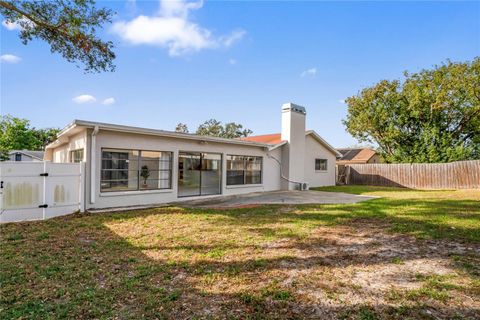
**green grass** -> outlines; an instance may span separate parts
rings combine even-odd
[[[361,186],[340,186],[316,188],[318,191],[343,192],[361,195],[376,196],[380,198],[352,205],[335,205],[321,210],[328,215],[323,219],[336,223],[343,219],[368,218],[380,219],[391,224],[391,231],[406,233],[422,238],[444,238],[480,242],[480,190],[442,191],[423,191],[400,188],[396,188]]]
[[[75,215],[37,222],[0,225],[0,319],[77,319],[200,318],[264,319],[277,318],[316,318],[310,314],[316,304],[304,296],[312,290],[341,306],[346,302],[340,298],[353,292],[368,301],[370,294],[357,284],[343,285],[346,272],[361,271],[370,258],[373,271],[376,264],[404,268],[410,258],[389,256],[383,260],[366,252],[355,252],[346,257],[320,255],[322,247],[342,249],[343,243],[329,242],[323,238],[331,231],[361,223],[367,226],[382,226],[382,232],[432,240],[453,241],[475,247],[480,246],[480,191],[417,191],[405,189],[348,186],[321,188],[320,191],[336,191],[375,196],[380,198],[359,203],[342,205],[272,206],[225,210],[188,209],[171,207],[109,214]],[[477,302],[480,291],[480,258],[476,254],[457,254],[446,257],[457,276],[421,275],[411,277],[421,285],[416,289],[404,291],[396,289],[389,293],[392,305],[351,305],[326,311],[330,314],[349,319],[404,318],[422,318],[423,307],[436,302],[434,309],[448,312],[468,312],[454,306],[458,291]],[[378,249],[372,241],[370,248]]]

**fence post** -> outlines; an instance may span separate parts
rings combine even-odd
[[[350,167],[351,166],[347,165],[345,167],[345,184],[348,185],[350,181],[349,182],[350,178]]]
[[[79,209],[81,213],[85,212],[85,186],[85,163],[86,162],[82,161],[79,163],[80,167],[79,186],[79,202],[80,204]]]
[[[47,200],[47,174],[46,176],[47,170],[47,161],[43,161],[43,201],[42,216],[42,220],[45,220],[46,218],[46,212],[47,208],[45,208],[45,207]]]

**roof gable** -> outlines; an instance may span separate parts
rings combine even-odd
[[[11,154],[20,153],[25,155],[39,160],[43,160],[44,156],[44,151],[23,150],[12,150],[8,153]]]
[[[274,145],[279,145],[284,143],[285,141],[281,139],[281,133],[276,133],[274,134],[270,134],[254,136],[244,137],[246,138],[240,138],[240,140],[247,141],[262,143]],[[309,130],[305,132],[305,136],[311,135],[315,140],[321,144],[330,151],[337,157],[339,157],[342,155],[338,151],[313,130]]]

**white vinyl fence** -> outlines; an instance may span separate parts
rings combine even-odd
[[[84,211],[84,163],[53,163],[45,161],[43,162],[0,162],[0,222],[14,222],[30,220],[41,220],[72,213],[78,211]]]

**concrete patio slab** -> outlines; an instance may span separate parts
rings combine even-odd
[[[346,204],[369,200],[378,197],[356,195],[352,194],[333,192],[311,191],[275,191],[271,192],[261,192],[225,197],[226,196],[198,200],[184,201],[176,204],[187,207],[210,208],[228,208],[243,207],[253,205],[276,204]]]

